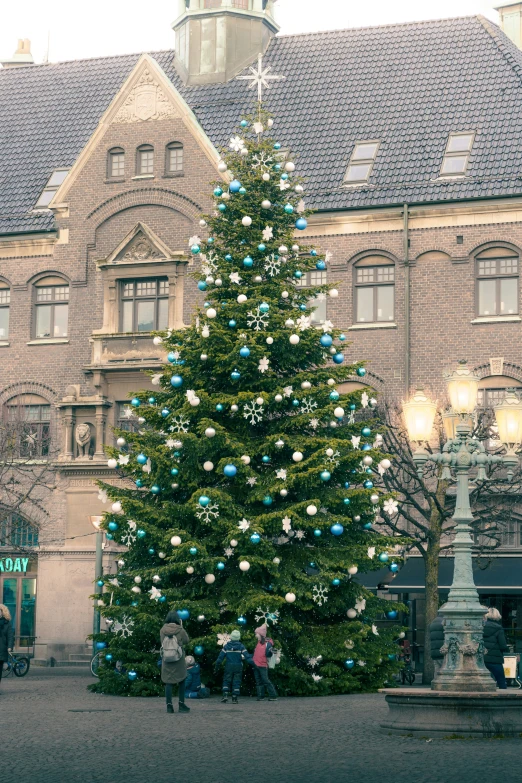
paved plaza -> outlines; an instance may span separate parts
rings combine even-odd
[[[190,715],[167,715],[162,699],[131,699],[90,694],[86,688],[93,678],[81,669],[34,669],[23,679],[10,678],[1,684],[0,719],[4,760],[0,767],[0,783],[195,783],[248,783],[256,779],[270,783],[383,783],[475,783],[494,773],[494,779],[503,783],[519,783],[522,740],[421,740],[382,735],[377,726],[387,709],[382,695],[372,695],[285,699],[270,703],[244,698],[238,706],[220,704],[218,695],[206,701],[190,701]]]

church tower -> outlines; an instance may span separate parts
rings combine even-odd
[[[175,48],[175,66],[185,84],[196,85],[227,82],[266,50],[273,36],[278,32],[279,28],[274,18],[274,5],[277,0],[178,0],[178,17],[172,25],[176,35]]]

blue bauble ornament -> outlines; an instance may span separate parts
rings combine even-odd
[[[159,494],[161,490],[159,486],[157,485],[153,485],[150,490],[152,494]]]
[[[301,278],[303,274],[300,270],[296,270],[294,273],[294,277],[297,279],[299,279]]]
[[[281,179],[285,181],[288,179],[288,175],[287,173],[283,173],[281,176]]]
[[[183,378],[179,375],[173,375],[170,380],[171,384],[174,388],[178,388],[182,386],[183,382]]]
[[[131,604],[131,606],[135,607],[138,606],[139,601],[132,601]],[[116,601],[116,604],[118,605],[121,603],[118,601]]]
[[[222,203],[221,202],[218,206],[218,210],[222,212],[226,211],[226,204]]]
[[[314,536],[318,538],[321,537],[322,533],[323,532],[319,529],[315,529],[314,532]]]
[[[238,180],[234,179],[229,185],[229,189],[230,193],[238,193],[241,187],[241,184]]]
[[[348,670],[353,668],[355,664],[354,660],[352,659],[347,659],[344,663],[345,668],[348,669]]]
[[[232,381],[238,381],[240,378],[240,373],[236,368],[231,374],[230,376]]]
[[[235,465],[231,464],[226,464],[223,470],[224,475],[228,478],[234,478],[237,473],[237,468]]]
[[[231,328],[235,328],[237,324],[235,320],[233,319],[232,319],[228,322],[228,326]]]
[[[325,261],[321,260],[316,263],[316,269],[322,271],[323,271],[326,269],[326,265]]]
[[[259,309],[261,313],[266,314],[269,310],[269,304],[265,302],[263,302],[259,305]]]
[[[389,560],[389,556],[386,552],[382,552],[384,553],[379,554],[379,561],[385,563]]]
[[[190,614],[189,610],[185,609],[179,609],[178,612],[179,618],[185,621],[185,620],[189,619],[190,615]]]
[[[329,396],[330,400],[334,401],[338,401],[340,397],[340,395],[338,391],[335,390],[331,392]]]
[[[372,448],[371,444],[365,443],[367,444],[363,444],[361,448],[362,451],[368,451],[372,449]],[[372,472],[371,469],[367,469],[367,472]]]
[[[396,654],[394,653],[389,653],[387,656],[389,660],[396,660]]]
[[[210,499],[207,495],[203,495],[199,497],[198,501],[199,505],[203,507],[207,507],[210,503]]]
[[[136,408],[140,406],[141,405],[141,401],[137,398],[133,398],[131,401],[131,405]]]
[[[196,255],[199,254],[201,249],[199,245],[197,244],[195,244],[191,246],[191,250],[192,254]]]
[[[250,537],[250,539],[253,544],[257,544],[260,542],[261,538],[261,536],[257,533],[253,533]]]
[[[299,304],[299,309],[303,312],[307,310],[308,309],[306,304],[301,304],[300,306]]]
[[[170,413],[169,409],[165,408],[161,410],[161,416],[164,418],[168,417],[170,414]]]
[[[363,427],[361,431],[361,435],[364,437],[369,437],[371,434],[371,430],[369,427],[365,426],[366,427]]]
[[[307,221],[305,218],[301,217],[295,223],[295,227],[299,230],[303,230],[307,228]]]
[[[247,190],[243,186],[239,189],[239,193],[242,195],[246,194]]]
[[[204,647],[201,645],[196,645],[194,648],[194,653],[199,656],[203,654],[204,652]]]
[[[351,485],[350,486],[350,482],[346,481],[344,484],[344,488],[347,489],[349,489]]]
[[[247,120],[243,120],[240,122],[240,126],[243,128],[244,128],[248,127],[248,123],[249,124]]]
[[[300,405],[300,401],[298,399],[294,399],[292,402],[292,404],[294,407],[298,407]]]
[[[341,524],[337,523],[334,523],[330,528],[330,532],[335,536],[340,536],[344,532],[344,528]]]
[[[320,344],[324,347],[329,347],[333,344],[333,339],[331,335],[327,334],[323,334],[320,338]],[[336,391],[335,394],[337,394],[337,400],[339,397],[339,395]]]
[[[156,401],[157,400],[153,397],[150,397],[148,400],[148,401],[150,405],[154,405]]]
[[[344,497],[343,502],[346,505],[350,505],[351,501],[351,499],[349,498],[345,498]]]
[[[219,412],[223,412],[224,408],[223,404],[219,403],[216,406],[216,411]]]
[[[331,474],[329,471],[325,470],[321,472],[320,475],[321,480],[325,482],[330,480],[331,476]]]
[[[284,210],[286,214],[291,214],[294,212],[294,208],[292,204],[288,203],[284,205]]]
[[[334,363],[339,364],[341,364],[344,360],[344,356],[342,353],[338,353],[332,356]]]
[[[112,540],[114,538],[113,534],[110,533],[106,533],[106,538],[110,540]]]
[[[223,191],[221,188],[222,187],[216,187],[213,192],[213,193],[215,197],[219,197],[222,195]]]
[[[265,454],[262,458],[262,462],[265,464],[269,464],[271,460],[270,456],[266,455]]]
[[[395,573],[397,573],[399,570],[399,566],[397,563],[393,562],[388,566],[390,572]]]
[[[110,662],[112,660],[113,656],[112,654],[108,653],[105,656],[105,660]]]
[[[356,370],[356,374],[360,377],[364,377],[366,374],[366,369],[362,367]]]
[[[146,531],[142,529],[138,529],[137,532],[137,536],[139,539],[143,539],[146,535]]]
[[[395,610],[390,610],[385,613],[388,620],[394,620],[397,618],[398,614],[399,613]]]
[[[152,548],[149,548],[148,552],[151,556],[152,555],[155,553],[155,550]]]
[[[249,256],[248,256],[243,259],[243,266],[246,268],[251,268],[253,265],[253,259]]]
[[[335,586],[339,586],[340,584],[340,579],[336,578],[335,577],[332,581],[332,585]]]
[[[365,524],[364,522],[363,528],[366,530],[371,530],[372,528],[372,523],[370,522],[366,522]]]
[[[143,486],[143,481],[141,479],[137,479],[135,483],[136,487],[138,488],[142,488]]]
[[[245,626],[247,623],[247,619],[243,616],[241,616],[237,618],[237,623],[242,626]]]
[[[163,595],[161,596],[160,596],[158,600],[162,603],[166,601],[166,597]]]
[[[100,587],[103,587],[104,583],[105,582],[101,579],[99,579],[96,584]],[[104,643],[97,643],[97,647],[100,644],[102,644],[102,646],[105,646]]]
[[[345,341],[346,340],[346,336],[344,334],[340,334],[339,336],[339,340],[341,341]]]
[[[267,496],[264,497],[262,502],[265,506],[269,506],[272,505],[273,501],[272,497],[267,495]]]
[[[141,453],[136,457],[138,464],[143,465],[144,465],[147,463],[148,457],[142,453]]]
[[[134,670],[130,670],[127,675],[129,680],[131,681],[135,681],[136,680],[138,675],[137,674]]]
[[[313,249],[310,251],[310,255],[314,257],[317,256],[317,251],[314,249]]]
[[[275,171],[280,171],[282,167],[281,164],[278,163],[273,166],[275,167],[273,167]]]
[[[199,281],[198,284],[198,289],[201,291],[205,291],[207,287],[207,285],[206,281]]]
[[[244,358],[248,358],[250,355],[250,350],[247,346],[243,346],[239,351],[240,357]]]
[[[191,547],[189,550],[190,554],[194,556],[197,554],[197,548],[195,547]]]
[[[351,411],[355,411],[357,408],[357,407],[355,403],[350,403],[349,408]]]
[[[110,521],[108,525],[108,527],[110,531],[114,531],[118,529],[118,524],[114,521]]]
[[[218,570],[221,571],[225,569],[225,564],[222,562],[218,562],[216,567],[217,567]]]
[[[266,250],[266,246],[264,243],[260,243],[258,246],[258,251],[263,252]]]
[[[225,255],[225,260],[229,262],[232,261],[233,256],[229,253]]]
[[[372,481],[370,480],[366,480],[363,485],[365,489],[372,489],[373,487],[374,486]]]
[[[277,142],[273,145],[273,149],[276,150],[280,150],[281,148],[281,144]]]

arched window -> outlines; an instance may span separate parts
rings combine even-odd
[[[166,157],[165,174],[168,176],[181,176],[183,173],[183,145],[179,142],[172,142],[166,146]]]
[[[125,173],[125,153],[122,147],[115,147],[108,151],[107,172],[107,178],[115,178],[119,179],[124,177]]]
[[[7,282],[0,280],[0,344],[8,340],[9,336],[10,296],[10,289]]]
[[[69,285],[67,281],[57,276],[50,276],[39,279],[35,284],[35,328],[34,335],[35,339],[62,339],[68,336]]]
[[[5,509],[0,508],[0,547],[14,547],[19,548],[36,547],[38,544],[38,528],[19,514],[8,513]]]
[[[395,267],[391,259],[381,256],[368,256],[357,262],[354,267],[354,300],[355,322],[363,323],[393,322],[395,317],[394,298]]]
[[[519,261],[518,254],[513,250],[503,247],[487,248],[476,256],[476,312],[479,317],[516,316],[519,312]]]
[[[32,459],[49,456],[51,435],[51,406],[47,400],[35,394],[23,394],[10,399],[4,409],[6,423],[7,435],[17,456],[21,458],[28,458]]]
[[[150,175],[148,176],[154,175],[154,150],[152,145],[142,145],[137,148],[137,153],[136,172],[138,176]]]

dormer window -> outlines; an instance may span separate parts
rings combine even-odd
[[[468,132],[464,133],[454,133],[450,134],[447,145],[440,172],[440,176],[444,177],[451,176],[462,176],[466,174],[475,134],[474,132]]]
[[[108,178],[123,178],[125,174],[125,154],[123,148],[117,147],[110,150],[108,154],[108,170],[107,172]]]
[[[57,169],[52,173],[35,206],[35,209],[47,209],[56,192],[67,176],[69,169]]]
[[[347,170],[345,175],[344,182],[348,184],[358,184],[367,182],[370,176],[376,157],[379,147],[380,142],[377,140],[369,141],[357,142],[353,150]]]
[[[148,175],[150,176],[154,174],[154,148],[150,145],[141,145],[137,151],[137,175],[140,176]]]

